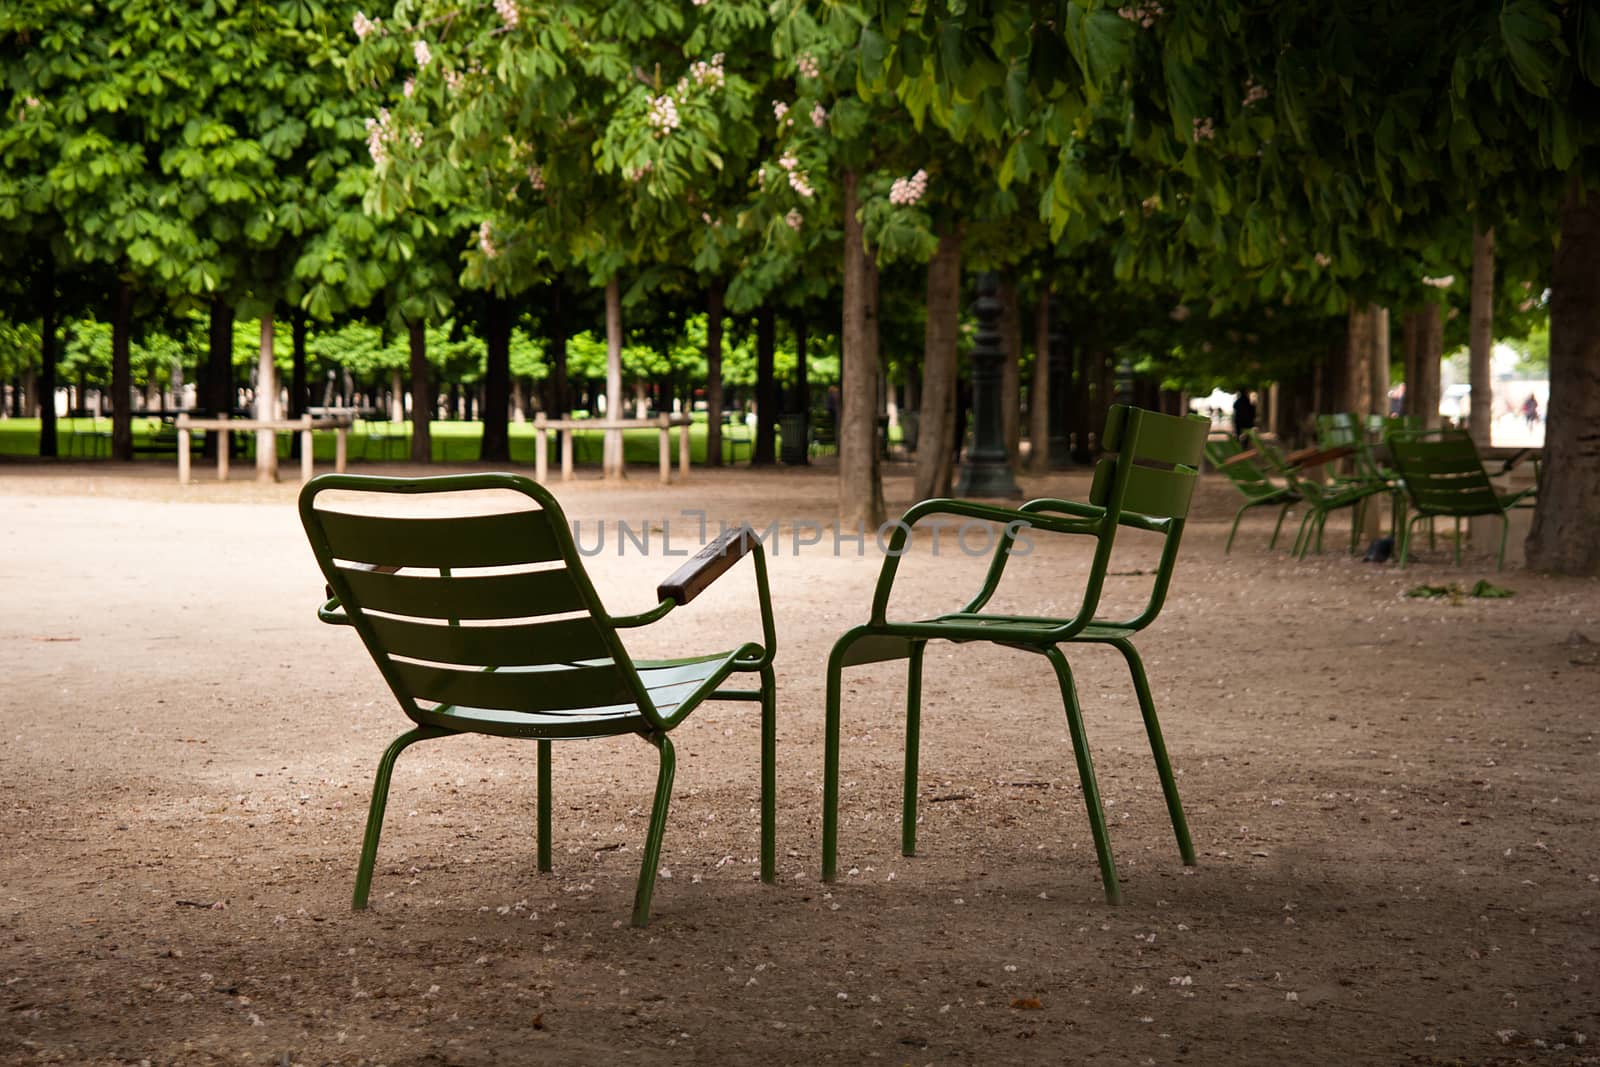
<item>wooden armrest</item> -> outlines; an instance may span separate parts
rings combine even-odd
[[[757,543],[753,533],[746,525],[727,531],[705,546],[656,588],[659,600],[670,600],[681,606],[688,604],[717,578],[728,570]]]
[[[1353,455],[1356,451],[1355,447],[1350,445],[1340,445],[1325,449],[1320,449],[1315,447],[1299,450],[1286,456],[1285,460],[1291,467],[1311,467],[1320,466]]]

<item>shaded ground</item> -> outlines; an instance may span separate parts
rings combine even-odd
[[[1331,554],[1302,564],[1264,550],[1269,520],[1248,520],[1231,558],[1221,555],[1232,490],[1207,478],[1165,615],[1142,642],[1200,855],[1197,869],[1180,866],[1130,688],[1113,652],[1089,649],[1074,658],[1128,904],[1104,905],[1060,704],[1046,664],[1005,650],[940,645],[927,655],[920,855],[897,854],[902,674],[892,663],[847,674],[840,882],[818,883],[823,665],[832,638],[866,614],[878,558],[790,545],[789,523],[832,518],[830,472],[706,474],[666,490],[643,470],[621,489],[585,481],[557,490],[574,519],[671,522],[675,548],[694,538],[680,507],[786,525],[772,571],[780,640],[779,886],[756,881],[757,719],[751,705],[706,705],[675,734],[681,760],[651,927],[638,932],[627,921],[654,773],[653,750],[633,738],[556,746],[556,873],[533,868],[534,746],[472,738],[418,746],[399,761],[370,912],[348,910],[370,776],[383,746],[406,725],[354,635],[315,621],[321,584],[292,507],[294,485],[171,485],[169,469],[0,465],[0,813],[0,1062],[117,1064],[926,1063],[1600,1063],[1600,782],[1595,773],[1600,699],[1600,640],[1600,585],[1430,559],[1404,573]],[[637,652],[729,647],[755,626],[747,571],[742,569],[641,642]],[[1080,546],[1043,541],[1008,593],[1037,611],[1070,611],[1086,562]],[[670,569],[655,541],[651,555],[606,553],[590,569],[613,611],[643,610]],[[947,549],[902,566],[905,611],[958,603],[978,566]],[[1517,591],[1511,600],[1405,600],[1408,586],[1487,577]],[[1153,557],[1130,540],[1111,594],[1130,602]],[[1030,479],[1030,492],[1082,495],[1084,477]],[[904,504],[910,479],[893,478],[891,500]]]

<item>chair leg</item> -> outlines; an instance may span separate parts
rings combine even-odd
[[[1462,526],[1461,519],[1458,515],[1454,520],[1454,560],[1457,567],[1461,566],[1462,550]]]
[[[1309,536],[1308,524],[1312,523],[1315,515],[1315,509],[1309,507],[1302,517],[1291,553],[1295,558],[1303,559],[1305,554]]]
[[[761,671],[761,880],[769,885],[775,881],[775,826],[776,792],[775,754],[776,740],[776,696],[775,673],[770,664]]]
[[[539,871],[549,873],[552,869],[551,853],[552,833],[552,817],[551,744],[550,740],[538,740],[538,779],[537,798],[538,810],[537,865]]]
[[[1111,642],[1122,653],[1130,670],[1153,755],[1161,781],[1166,803],[1184,865],[1193,867],[1196,863],[1195,853],[1158,719],[1153,699],[1141,659],[1133,645],[1126,641]]]
[[[648,923],[651,900],[658,867],[662,840],[675,770],[675,755],[673,746],[665,734],[645,737],[660,750],[660,766],[632,917],[634,927],[643,927]]]
[[[1115,906],[1123,901],[1110,847],[1108,834],[1075,688],[1067,660],[1058,648],[1051,647],[1044,653],[1055,669],[1063,698],[1076,761],[1099,863],[1107,902]]]
[[[1269,542],[1269,550],[1275,548],[1276,543],[1285,517],[1289,509],[1292,505],[1294,501],[1287,501],[1280,508],[1272,536]]]
[[[1503,512],[1500,517],[1502,521],[1502,529],[1497,558],[1497,571],[1503,571],[1504,567],[1504,554],[1509,531],[1509,521],[1507,516]]]
[[[1232,523],[1228,537],[1225,543],[1225,555],[1230,553],[1232,544],[1239,524],[1245,511],[1250,507],[1250,503],[1248,502],[1239,508]]]
[[[847,634],[836,643],[830,655],[827,670],[825,716],[825,753],[822,837],[822,881],[831,882],[835,880],[836,866],[838,815],[840,718],[843,654],[852,640]]]
[[[922,664],[925,642],[915,642],[911,647],[908,669],[906,708],[906,738],[902,824],[902,855],[908,857],[915,855],[917,809],[918,805],[918,763],[920,740],[920,697]]]
[[[419,726],[397,737],[385,751],[381,758],[375,778],[353,899],[353,910],[362,910],[366,908],[393,768],[399,754],[411,745],[419,741],[445,736],[451,732],[424,726]]]
[[[1401,569],[1405,569],[1408,561],[1408,556],[1411,539],[1411,531],[1415,524],[1425,516],[1418,515],[1408,519],[1402,530],[1399,540],[1399,555],[1398,564]]]

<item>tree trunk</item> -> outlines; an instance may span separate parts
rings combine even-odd
[[[722,366],[722,350],[724,303],[724,292],[720,282],[714,282],[707,294],[707,409],[706,464],[713,467],[722,466],[721,436],[723,403]]]
[[[1041,290],[1035,314],[1034,329],[1035,360],[1029,398],[1029,469],[1034,473],[1043,473],[1048,469],[1050,461],[1049,427],[1051,399],[1050,338],[1051,316],[1050,310],[1051,292],[1047,283]]]
[[[277,416],[277,382],[274,355],[274,313],[269,309],[260,317],[260,344],[258,360],[255,415],[258,420],[275,420]],[[278,463],[275,431],[263,428],[256,433],[256,476],[258,482],[278,482]]]
[[[1473,441],[1482,448],[1491,444],[1493,408],[1491,354],[1493,342],[1494,247],[1494,230],[1490,227],[1487,231],[1473,233],[1473,272],[1471,281],[1469,350],[1470,356],[1470,411],[1468,428]]]
[[[305,415],[308,404],[308,393],[306,360],[307,324],[304,312],[296,309],[291,317],[291,374],[287,418],[298,419]],[[290,435],[290,456],[294,459],[300,459],[301,436],[298,432]]]
[[[1382,416],[1388,415],[1391,362],[1391,334],[1389,309],[1379,306],[1373,306],[1373,355],[1369,385],[1368,412]],[[1375,513],[1376,508],[1367,510]]]
[[[133,459],[131,396],[130,336],[133,293],[131,283],[122,279],[117,286],[113,319],[111,388],[112,396],[112,430],[111,451],[114,459],[129,461]]]
[[[808,356],[809,325],[806,311],[803,307],[794,313],[791,324],[794,333],[796,352],[796,367],[794,385],[794,394],[790,407],[793,412],[808,415],[808,425],[811,406],[811,392],[809,383]]]
[[[1531,569],[1592,577],[1600,571],[1600,431],[1600,420],[1600,192],[1583,193],[1579,177],[1574,174],[1561,211],[1561,228],[1551,276],[1550,327],[1550,393],[1546,419],[1545,446],[1537,506],[1526,546],[1526,561]]]
[[[1376,333],[1375,329],[1376,305],[1351,305],[1347,317],[1346,367],[1343,379],[1345,388],[1341,410],[1359,418],[1370,410]]]
[[[233,331],[235,311],[221,296],[213,298],[210,307],[206,369],[203,394],[197,390],[198,405],[213,417],[228,417],[233,410]],[[218,447],[231,448],[231,433],[207,433],[204,448],[204,457],[214,459]]]
[[[551,366],[546,408],[553,418],[567,418],[572,408],[571,391],[568,374],[567,340],[568,334],[564,304],[564,285],[558,276],[552,284],[547,328]]]
[[[858,176],[852,169],[843,173],[844,245],[841,350],[840,416],[838,430],[839,456],[839,533],[878,528],[884,520],[884,504],[876,441],[876,385],[878,356],[876,310],[876,271],[872,269],[859,214]]]
[[[1021,435],[1021,396],[1020,363],[1023,348],[1021,314],[1015,277],[1009,276],[1002,280],[998,294],[1001,307],[998,325],[1003,354],[1000,386],[1001,426],[1002,436],[1011,465],[1015,471],[1021,469],[1020,439]]]
[[[412,407],[411,462],[428,465],[432,461],[431,431],[434,397],[431,380],[431,370],[427,356],[426,325],[420,318],[408,321]]]
[[[607,403],[606,418],[612,420],[625,418],[622,376],[621,351],[623,343],[621,309],[620,279],[614,274],[607,282],[605,290],[605,301],[607,344]],[[604,476],[608,479],[619,479],[625,476],[623,436],[621,430],[612,430],[605,433]]]
[[[509,463],[509,420],[510,386],[509,347],[513,316],[510,301],[497,295],[490,294],[486,298],[484,327],[487,354],[483,384],[483,397],[479,414],[482,425],[480,460]]]
[[[48,257],[44,269],[40,295],[41,339],[41,371],[37,379],[37,389],[41,424],[38,454],[42,457],[54,457],[59,454],[55,397],[58,356],[58,328],[56,320],[56,284],[53,257]]]
[[[914,497],[919,500],[950,495],[956,442],[957,345],[959,332],[961,247],[960,231],[953,227],[940,234],[937,248],[927,267],[927,283],[922,404],[914,482]]]
[[[292,318],[292,333],[291,337],[292,359],[288,414],[290,418],[299,418],[306,414],[309,400],[309,389],[307,377],[307,338],[308,328],[305,313],[296,310]]]
[[[1420,363],[1420,342],[1424,326],[1422,322],[1423,308],[1415,308],[1404,313],[1401,326],[1404,394],[1401,406],[1401,413],[1407,416],[1417,414],[1415,395]]]
[[[758,309],[756,319],[756,346],[757,368],[756,395],[757,419],[756,436],[752,461],[752,466],[768,466],[776,463],[776,419],[778,406],[775,376],[775,354],[776,328],[775,313],[768,303]]]
[[[1418,348],[1415,386],[1407,382],[1408,414],[1420,415],[1425,429],[1437,429],[1440,424],[1440,411],[1441,367],[1443,356],[1443,318],[1440,305],[1430,302],[1418,311]]]

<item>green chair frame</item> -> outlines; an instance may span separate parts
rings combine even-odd
[[[1204,447],[1204,454],[1213,467],[1227,477],[1245,497],[1245,501],[1235,513],[1225,545],[1225,555],[1229,554],[1241,519],[1248,509],[1262,506],[1279,505],[1276,522],[1269,543],[1269,549],[1275,547],[1285,517],[1290,507],[1302,500],[1301,496],[1291,487],[1274,483],[1268,475],[1249,458],[1237,458],[1243,450],[1235,437],[1208,440]]]
[[[1313,547],[1319,554],[1322,550],[1323,533],[1328,516],[1335,511],[1350,507],[1352,513],[1350,552],[1357,551],[1367,501],[1371,496],[1391,491],[1387,481],[1337,481],[1324,483],[1303,475],[1289,464],[1281,452],[1253,429],[1246,432],[1252,446],[1274,472],[1285,479],[1288,484],[1303,500],[1306,506],[1291,554],[1302,560]]]
[[[1196,859],[1145,671],[1131,638],[1153,622],[1164,604],[1194,487],[1208,424],[1202,417],[1177,418],[1117,404],[1109,409],[1103,441],[1108,454],[1096,467],[1088,503],[1039,498],[1014,509],[954,499],[930,499],[912,506],[895,526],[876,587],[869,622],[846,631],[833,646],[827,669],[822,879],[831,883],[836,877],[842,672],[846,666],[901,659],[908,659],[901,851],[907,857],[915,853],[922,661],[929,640],[984,641],[1043,655],[1053,667],[1062,697],[1107,901],[1118,905],[1122,898],[1073,676],[1061,645],[1078,642],[1107,644],[1120,651],[1129,668],[1183,863],[1192,866]],[[892,585],[914,523],[933,514],[990,521],[1003,526],[981,590],[961,611],[919,621],[893,621],[887,615]],[[1096,544],[1078,613],[1067,619],[983,612],[1000,582],[1018,536],[1025,530],[1090,537]],[[1126,620],[1099,619],[1096,614],[1117,531],[1122,526],[1153,532],[1165,539],[1150,598],[1143,610]]]
[[[1491,481],[1471,437],[1463,430],[1393,434],[1388,444],[1415,514],[1405,524],[1399,538],[1399,563],[1402,568],[1408,563],[1412,527],[1421,520],[1441,517],[1454,518],[1454,555],[1456,566],[1461,564],[1461,519],[1477,516],[1498,517],[1502,524],[1497,553],[1497,569],[1503,570],[1505,549],[1509,528],[1508,512],[1514,507],[1530,506],[1537,487],[1502,494]]]
[[[300,516],[329,591],[318,617],[355,628],[413,727],[385,750],[376,773],[353,900],[355,910],[366,908],[391,777],[399,753],[419,741],[471,733],[537,740],[537,869],[551,871],[551,741],[636,734],[658,750],[659,768],[632,916],[636,927],[647,923],[676,763],[669,735],[703,700],[758,701],[761,709],[761,879],[770,884],[775,878],[775,631],[761,543],[745,528],[727,530],[657,588],[658,606],[639,615],[608,615],[587,576],[563,512],[549,491],[521,475],[488,473],[412,479],[330,474],[308,481],[300,495]],[[752,557],[762,630],[761,640],[725,652],[666,660],[634,660],[617,631],[653,624],[694,597],[747,553]],[[465,492],[476,511],[442,518],[414,498]],[[363,507],[377,502],[396,514],[371,514],[318,504],[327,491],[356,494]],[[760,676],[756,689],[724,688],[725,679],[745,671]],[[476,507],[509,499],[521,507],[510,512]]]

